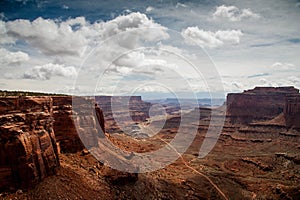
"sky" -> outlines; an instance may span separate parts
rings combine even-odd
[[[47,0],[1,0],[0,5],[0,90],[20,90],[85,95],[142,95],[147,98],[170,97],[179,96],[185,98],[195,95],[200,98],[209,96],[222,97],[230,92],[238,92],[258,86],[294,86],[300,89],[300,1],[294,0],[194,0],[186,1],[164,0],[115,0],[107,1],[89,0],[85,1]]]

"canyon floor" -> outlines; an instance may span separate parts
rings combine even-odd
[[[288,131],[279,126],[264,124],[254,124],[245,126],[226,123],[216,145],[210,153],[204,158],[198,158],[199,149],[205,137],[209,122],[209,118],[203,118],[200,122],[197,134],[192,144],[188,149],[178,160],[164,168],[153,172],[138,174],[131,174],[114,170],[98,161],[89,153],[85,151],[74,153],[64,153],[60,154],[61,167],[56,175],[48,177],[32,189],[25,191],[19,190],[14,193],[0,193],[0,199],[30,199],[34,200],[43,199],[300,199],[300,136],[299,132]],[[134,138],[121,132],[110,134],[109,139],[116,145],[128,151],[141,152],[149,152],[160,148],[170,141],[175,137],[180,117],[170,117],[161,131],[157,134],[149,138]],[[146,126],[144,121],[136,125],[140,128]]]

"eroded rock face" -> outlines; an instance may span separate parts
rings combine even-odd
[[[62,152],[69,152],[73,153],[84,149],[84,145],[83,145],[79,136],[74,122],[72,110],[72,102],[73,98],[70,96],[57,96],[53,98],[53,107],[54,127],[54,131],[56,138],[59,143]],[[96,116],[98,120],[103,132],[105,132],[104,120],[103,113],[99,106],[95,106]],[[94,106],[95,102],[91,100],[86,102],[83,97],[78,97],[75,99],[82,99],[83,101],[82,107],[83,106],[82,110],[84,110],[84,106],[86,106],[87,102],[93,106]],[[82,118],[89,117],[94,117],[94,113],[84,113]],[[81,108],[76,108],[79,109]]]
[[[53,126],[56,139],[59,143],[62,152],[75,152],[83,149],[84,148],[79,137],[78,136],[74,122],[72,116],[72,97],[66,96],[59,96],[55,97],[52,97],[53,101],[53,110],[54,126]]]
[[[286,123],[286,126],[289,128],[294,128],[300,130],[300,94],[295,94],[286,97],[286,102],[284,111],[284,115]]]
[[[48,97],[7,97],[5,98],[0,98],[0,181],[0,190],[14,190],[18,188],[28,188],[37,183],[44,178],[55,173],[59,166],[58,154],[55,136],[53,130],[52,105],[52,98]]]
[[[19,188],[27,188],[37,183],[44,178],[55,173],[59,165],[57,141],[60,145],[62,152],[76,152],[85,149],[78,134],[73,118],[72,97],[68,96],[58,96],[56,97],[6,97],[0,98],[0,187],[0,191],[7,190],[13,190]],[[95,124],[99,122],[100,128],[105,132],[103,112],[100,107],[95,105],[95,101],[89,100],[83,100],[88,103],[92,108],[89,113],[80,113],[80,118],[81,122],[85,121],[89,119]],[[83,138],[93,141],[87,127],[82,127],[87,131]],[[85,104],[81,110],[85,111]],[[85,99],[79,97],[76,99]]]
[[[245,91],[242,93],[228,94],[227,99],[227,115],[232,123],[249,123],[255,121],[259,121],[268,120],[272,119],[277,116],[284,111],[285,105],[286,97],[299,93],[299,90],[292,87],[257,87],[253,89]]]
[[[103,113],[99,106],[95,103],[94,99],[92,99],[87,97],[85,98],[81,97],[77,97],[72,99],[73,103],[73,116],[75,127],[76,125],[78,135],[85,146],[89,150],[94,147],[98,147],[98,138],[104,138],[105,136],[104,118]]]

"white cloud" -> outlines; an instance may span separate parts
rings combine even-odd
[[[195,42],[200,45],[203,46],[212,48],[214,47],[218,47],[223,45],[223,42],[215,37],[215,33],[209,31],[205,31],[202,29],[197,28],[199,27],[189,27],[182,31],[182,34],[189,43],[192,44]],[[193,40],[190,40],[191,39]]]
[[[250,9],[244,9],[240,10],[240,9],[234,6],[230,6],[222,5],[223,6],[218,6],[213,14],[213,19],[226,19],[230,21],[240,21],[244,19],[256,19],[260,18],[260,15],[256,13],[255,13]]]
[[[189,44],[194,44],[196,43],[201,46],[211,48],[220,47],[224,45],[234,45],[239,44],[240,40],[240,37],[244,34],[239,30],[233,30],[219,31],[213,32],[209,31],[205,31],[202,29],[197,28],[199,27],[189,27],[185,29],[181,32],[181,33],[186,40]]]
[[[134,51],[125,55],[114,61],[110,68],[110,71],[119,73],[120,75],[129,74],[129,73],[137,75],[137,76],[142,75],[148,75],[152,76],[163,72],[165,68],[175,68],[174,64],[171,64],[162,58],[158,56],[149,59],[149,55],[145,55],[145,52],[140,52]]]
[[[137,52],[133,51],[133,52],[127,54],[121,57],[114,62],[115,65],[121,66],[125,66],[131,68],[137,67],[143,63],[145,59],[145,55],[143,53],[139,52]]]
[[[131,48],[129,47],[135,46],[135,44],[138,40],[143,39],[149,41],[157,41],[169,38],[167,31],[166,33],[167,28],[160,25],[160,24],[156,23],[151,19],[150,19],[144,14],[138,12],[134,13],[127,15],[120,16],[112,20],[102,24],[103,34],[105,38],[106,38],[124,31],[131,31],[131,33],[126,35],[123,39],[127,42],[122,46]]]
[[[166,28],[150,19],[144,14],[138,12],[120,16],[112,20],[106,22],[102,22],[97,21],[91,24],[83,17],[79,17],[62,21],[48,19],[38,18],[33,21],[19,19],[19,20],[10,21],[6,22],[0,21],[0,43],[13,43],[18,40],[23,41],[34,47],[39,51],[47,55],[61,56],[66,55],[79,56],[83,54],[87,48],[100,43],[109,37],[110,37],[121,32],[131,30],[133,34],[128,34],[119,45],[121,45],[126,48],[132,47],[141,39],[149,41],[157,41],[162,39],[166,39],[170,36],[166,33]]]
[[[5,25],[6,23],[0,19],[0,44],[7,44],[14,43],[14,39],[11,37],[7,35],[7,30]]]
[[[72,66],[68,66],[66,67],[63,65],[49,63],[41,66],[36,66],[29,71],[25,72],[23,76],[23,78],[28,79],[47,80],[51,79],[54,76],[58,76],[62,77],[73,78],[77,76],[77,74],[76,69]]]
[[[0,61],[0,65],[3,66],[14,65],[19,64],[21,63],[29,60],[29,55],[26,53],[19,51],[15,52],[11,52],[3,48],[0,48],[0,57],[1,57]]]
[[[40,51],[48,55],[62,54],[65,55],[79,55],[83,52],[84,48],[87,44],[87,38],[78,31],[72,29],[72,23],[74,23],[74,19],[72,19],[69,21],[60,23],[53,20],[38,18],[31,22],[28,20],[18,20],[6,22],[5,26],[6,26],[8,36],[12,37],[16,40],[24,41],[31,45],[35,47]],[[81,17],[75,19],[77,21],[79,26],[83,26]]]
[[[224,31],[219,31],[215,32],[215,37],[220,40],[225,44],[233,44],[233,45],[241,43],[240,42],[240,37],[244,34],[240,31],[242,30],[228,30]]]

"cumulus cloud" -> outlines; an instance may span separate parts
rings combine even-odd
[[[49,64],[47,64],[40,66],[36,66],[30,70],[24,73],[23,78],[28,79],[47,80],[51,79],[53,76],[57,76],[69,78],[73,78],[77,76],[77,74],[76,69],[72,66],[66,66],[58,64],[47,63]]]
[[[29,60],[29,55],[26,53],[19,51],[15,52],[11,52],[3,48],[0,48],[0,57],[1,57],[0,61],[0,65],[2,66],[6,66],[19,64],[21,63]]]
[[[144,53],[138,52],[133,51],[133,52],[127,54],[114,61],[114,64],[120,66],[125,66],[131,68],[137,67],[141,65],[144,61],[145,60],[145,56]]]
[[[105,22],[101,21],[97,21],[93,23],[88,22],[83,16],[62,21],[50,19],[44,19],[40,17],[32,21],[20,19],[6,22],[0,21],[0,43],[13,43],[17,41],[23,41],[36,48],[41,52],[47,55],[72,55],[79,56],[83,54],[87,47],[100,43],[109,37],[124,31],[132,30],[132,34],[128,34],[121,45],[128,47],[135,46],[133,45],[141,39],[150,41],[154,41],[168,38],[169,36],[166,31],[166,28],[150,19],[144,14],[138,12],[120,16],[114,19]]]
[[[244,19],[256,19],[260,18],[260,15],[256,13],[255,13],[250,9],[244,9],[240,10],[240,9],[234,6],[230,6],[222,5],[220,6],[218,6],[213,14],[213,19],[226,19],[230,21],[240,21]]]
[[[0,44],[9,44],[14,43],[14,39],[12,37],[8,36],[6,27],[6,23],[0,19]]]
[[[148,58],[149,55],[145,55],[145,53],[143,52],[139,52],[133,51],[121,57],[113,62],[113,65],[111,65],[110,71],[118,73],[122,75],[132,73],[130,74],[143,75],[149,75],[151,76],[164,71],[164,68],[174,68],[174,66],[166,61],[167,60],[156,58]]]
[[[229,30],[212,32],[210,31],[206,31],[197,27],[189,27],[185,29],[181,32],[181,33],[186,40],[189,44],[194,44],[195,46],[195,43],[201,46],[211,48],[220,47],[224,45],[234,45],[239,44],[240,40],[240,37],[244,34],[239,30]]]
[[[134,13],[127,15],[120,16],[112,20],[105,23],[101,24],[103,31],[103,36],[106,38],[124,31],[132,31],[126,35],[123,41],[127,41],[126,44],[122,44],[126,47],[134,46],[134,43],[139,41],[137,40],[142,39],[149,41],[157,41],[170,38],[167,32],[166,33],[167,28],[160,25],[160,24],[156,23],[151,19],[150,19],[144,14],[138,12]]]
[[[65,22],[60,23],[49,19],[38,18],[33,21],[25,20],[21,19],[13,21],[9,21],[5,23],[5,26],[7,31],[7,35],[14,38],[16,42],[17,40],[24,41],[29,44],[35,47],[42,52],[48,55],[58,54],[69,55],[80,55],[84,48],[87,44],[88,40],[82,33],[77,30],[72,30],[72,26],[76,23],[80,26],[83,26],[84,19],[80,18],[72,19]]]

